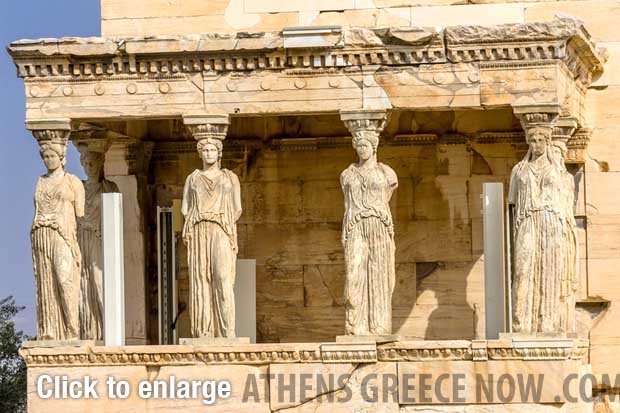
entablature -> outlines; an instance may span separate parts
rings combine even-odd
[[[491,26],[455,26],[440,31],[418,28],[363,29],[359,28],[290,28],[281,32],[160,36],[140,38],[74,38],[23,40],[12,43],[8,49],[17,67],[17,72],[26,82],[27,119],[70,118],[75,120],[177,117],[187,113],[202,112],[250,115],[321,113],[365,109],[423,110],[480,109],[539,103],[560,105],[564,115],[574,117],[583,126],[584,95],[587,87],[602,71],[604,60],[595,48],[581,22],[564,18],[548,22]]]

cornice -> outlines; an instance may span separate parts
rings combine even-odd
[[[368,65],[403,66],[450,63],[538,64],[561,60],[583,82],[587,83],[601,72],[604,60],[598,53],[582,23],[572,19],[558,19],[548,22],[491,26],[459,26],[447,28],[440,32],[418,28],[402,29],[393,28],[377,29],[345,28],[331,36],[331,40],[319,46],[286,48],[283,32],[219,34],[210,34],[187,36],[156,36],[140,38],[73,38],[22,40],[11,43],[7,48],[16,65],[18,76],[27,79],[47,79],[83,80],[122,77],[129,78],[166,77],[195,73],[245,72],[259,70],[283,71],[308,69],[311,76],[314,70],[321,71]]]

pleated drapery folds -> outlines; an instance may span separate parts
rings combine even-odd
[[[393,237],[388,228],[381,220],[375,217],[369,217],[358,222],[353,229],[345,246],[346,278],[344,295],[346,308],[346,322],[345,329],[347,334],[363,335],[374,334],[390,334],[392,329],[391,310],[391,299],[395,282],[395,246]]]
[[[516,165],[511,176],[509,202],[515,205],[514,269],[512,289],[512,304],[513,310],[512,331],[524,333],[557,333],[574,331],[574,297],[577,280],[577,237],[572,208],[572,192],[575,186],[569,182],[572,178],[559,162],[552,159],[549,152],[541,162],[530,161],[530,152],[527,157]]]
[[[76,236],[76,209],[83,209],[84,193],[81,181],[72,175],[63,172],[61,176],[51,177],[44,176],[39,179],[35,193],[35,216],[31,231],[32,254],[36,288],[37,340],[74,340],[79,338],[79,306],[81,255]]]
[[[392,326],[391,302],[395,281],[395,249],[393,225],[389,204],[392,192],[397,187],[397,177],[393,170],[386,165],[379,163],[367,168],[352,164],[341,174],[341,184],[345,199],[345,213],[342,232],[346,273],[345,278],[345,333],[351,335],[368,335],[391,334]]]
[[[237,213],[233,198],[233,192],[238,189],[238,178],[230,171],[223,169],[220,174],[212,178],[208,177],[199,170],[194,171],[187,179],[184,191],[184,202],[186,214],[183,236],[188,249],[188,260],[190,285],[189,292],[189,308],[191,333],[193,338],[235,337],[235,313],[234,286],[236,270],[237,242],[236,223]]]
[[[193,337],[235,337],[235,318],[234,285],[236,269],[236,257],[229,239],[219,224],[209,221],[200,221],[191,228],[191,240],[188,245],[190,292],[190,301],[189,305],[191,333]]]

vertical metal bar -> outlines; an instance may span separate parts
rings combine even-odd
[[[177,278],[178,271],[177,270],[177,258],[176,254],[177,244],[177,239],[173,229],[174,229],[174,222],[173,222],[171,235],[172,259],[171,267],[172,273],[171,279],[172,287],[172,321],[177,320],[178,310]],[[172,344],[178,344],[178,329],[176,326],[172,332]],[[170,218],[174,221],[175,217],[173,213]]]
[[[485,313],[486,339],[497,339],[500,332],[506,332],[506,294],[505,263],[504,200],[502,183],[483,183],[483,219],[484,253],[485,285]]]
[[[175,344],[177,339],[177,331],[176,326],[173,327],[178,312],[177,279],[176,247],[175,220],[173,209],[169,207],[157,207],[157,235],[158,275],[158,335],[160,344]]]
[[[158,342],[161,346],[163,344],[162,325],[162,314],[161,310],[162,298],[162,277],[161,258],[162,254],[161,247],[161,210],[162,208],[158,206],[157,209],[157,256],[158,286],[158,299],[157,303],[158,307]]]
[[[514,207],[510,205],[506,209],[506,215],[505,230],[506,234],[505,238],[506,240],[506,267],[507,293],[506,314],[507,332],[512,332],[512,276],[513,268],[512,264],[513,240],[513,217]]]
[[[120,346],[125,345],[125,307],[124,284],[124,261],[122,193],[103,193],[102,198],[102,227],[103,249],[104,295],[104,342],[106,346]]]

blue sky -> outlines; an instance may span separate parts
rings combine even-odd
[[[34,138],[24,127],[25,103],[23,81],[17,77],[15,67],[4,47],[0,54],[0,84],[3,88],[0,103],[0,231],[0,299],[10,295],[14,296],[18,304],[26,307],[17,320],[17,327],[32,335],[35,331],[35,295],[29,234],[33,213],[33,194],[37,177],[45,172]],[[0,9],[0,42],[5,46],[16,39],[73,36],[86,37],[100,35],[100,0],[31,0],[27,1],[4,1]],[[75,148],[69,148],[67,171],[83,177],[83,173]]]

